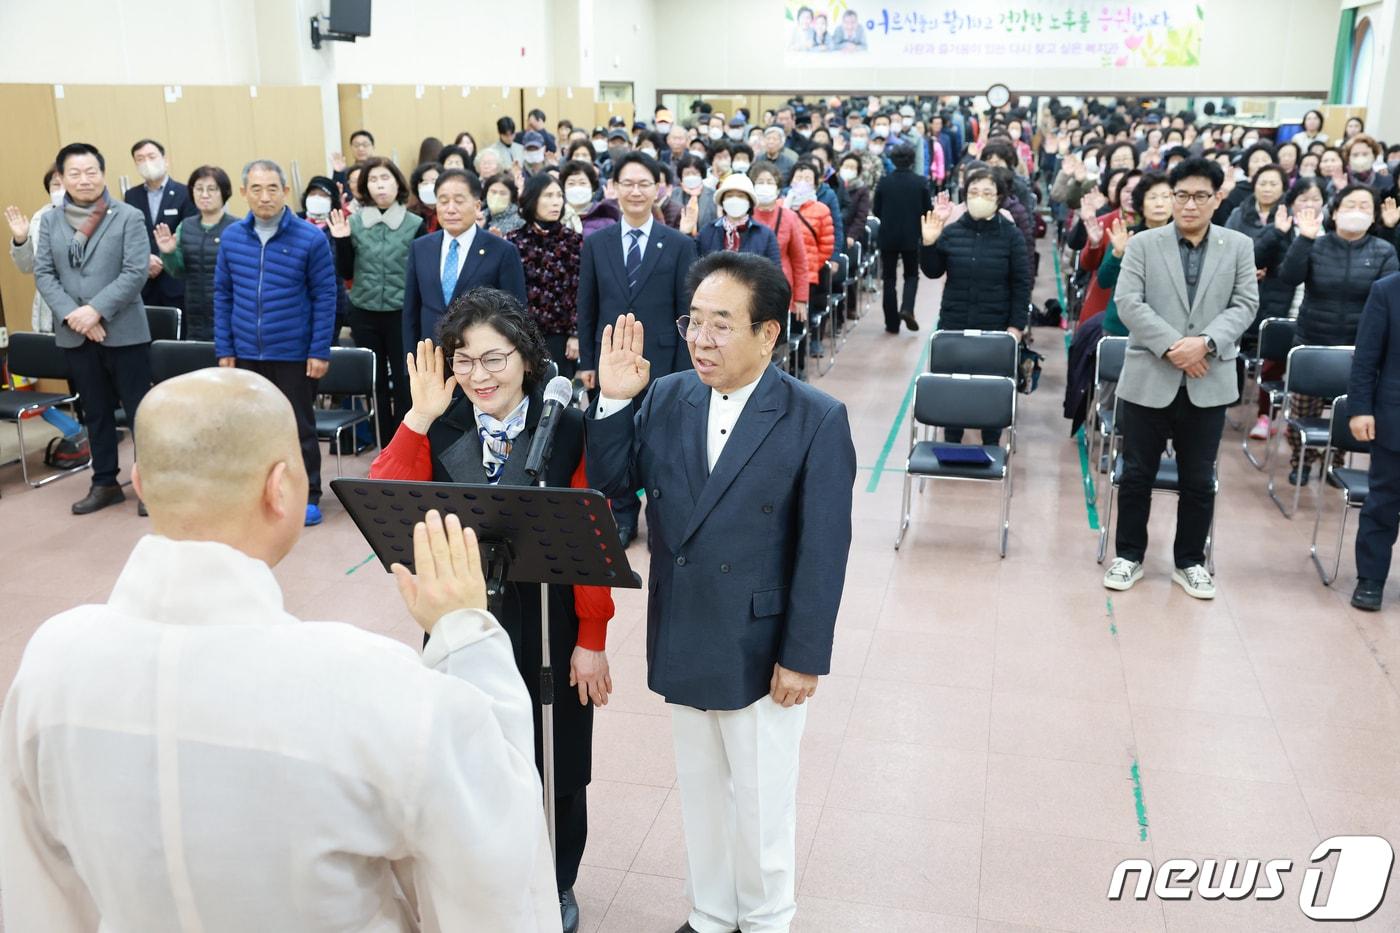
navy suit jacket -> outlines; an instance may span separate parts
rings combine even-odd
[[[444,231],[418,237],[411,245],[405,279],[403,317],[404,345],[406,352],[424,338],[437,339],[438,322],[446,311],[441,282],[441,265]],[[524,306],[528,304],[523,265],[517,249],[513,244],[478,227],[454,289],[453,299],[476,287],[490,287],[514,294]]]
[[[127,189],[124,196],[125,202],[141,211],[145,220],[151,254],[160,255],[155,239],[154,228],[163,222],[173,234],[184,218],[198,215],[198,209],[193,205],[187,186],[166,178],[158,214],[152,218],[145,182]],[[147,305],[181,306],[184,298],[184,281],[164,271],[154,279],[148,279],[143,287],[142,298]]]
[[[631,312],[644,324],[644,357],[650,362],[652,379],[692,367],[688,348],[676,329],[675,320],[689,312],[690,294],[685,285],[689,270],[698,253],[694,239],[655,220],[645,249],[635,292],[628,287],[621,233],[626,223],[613,224],[586,237],[582,246],[577,305],[577,330],[580,341],[579,370],[597,370],[604,326],[615,323],[617,316]]]
[[[1376,418],[1375,445],[1400,453],[1400,273],[1392,273],[1377,280],[1371,287],[1358,328],[1348,389],[1348,408],[1350,416],[1371,415]]]
[[[624,413],[587,421],[586,467],[590,485],[615,498],[645,486],[651,554],[647,618],[648,684],[668,701],[701,709],[741,709],[768,694],[775,662],[800,673],[828,674],[834,629],[844,583],[851,536],[851,509],[856,460],[845,407],[835,399],[771,367],[762,375],[711,473],[706,464],[710,390],[692,369],[656,380],[634,417]]]

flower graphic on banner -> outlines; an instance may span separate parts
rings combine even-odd
[[[1187,67],[1199,65],[1200,51],[1203,37],[1201,25],[1205,20],[1204,9],[1199,5],[1195,5],[1195,20],[1182,25],[1170,24],[1164,29],[1160,42],[1156,32],[1150,31],[1125,37],[1122,44],[1127,51],[1112,62],[1117,67]]]

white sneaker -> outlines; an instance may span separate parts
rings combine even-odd
[[[1172,580],[1177,583],[1191,596],[1198,599],[1213,599],[1215,595],[1215,587],[1209,572],[1202,565],[1194,565],[1183,569],[1179,568],[1172,573]]]
[[[1260,416],[1249,432],[1249,438],[1259,440],[1267,440],[1270,436],[1271,422],[1267,416]]]
[[[1129,589],[1143,576],[1142,563],[1120,558],[1115,558],[1104,576],[1103,584],[1106,588],[1118,591],[1125,591]]]

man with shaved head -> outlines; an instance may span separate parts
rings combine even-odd
[[[301,532],[308,489],[291,403],[270,381],[245,369],[203,370],[161,383],[147,395],[136,417],[141,444],[134,481],[149,509],[155,531],[139,540],[106,603],[76,607],[45,622],[29,642],[0,717],[0,880],[7,928],[62,933],[97,930],[316,931],[560,930],[560,917],[533,753],[531,707],[504,631],[489,613],[475,536],[433,511],[414,530],[416,576],[399,564],[393,569],[407,609],[431,636],[421,658],[401,643],[341,623],[302,623],[287,612],[271,568],[290,552]]]

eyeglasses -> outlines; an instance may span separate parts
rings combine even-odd
[[[655,187],[656,183],[652,181],[626,181],[616,183],[616,187],[623,191],[648,191]]]
[[[1174,191],[1172,196],[1176,204],[1183,206],[1193,202],[1199,207],[1204,205],[1216,196],[1214,192],[1196,191],[1198,192]]]
[[[487,353],[478,359],[465,356],[454,356],[452,360],[452,369],[455,374],[467,376],[473,372],[478,361],[487,373],[499,373],[506,367],[510,356],[519,350],[514,349],[504,353],[497,351]]]
[[[1144,196],[1144,203],[1170,203],[1174,198],[1174,193],[1170,192],[1155,192]]]
[[[725,346],[732,338],[737,329],[724,321],[698,321],[687,314],[678,318],[676,322],[677,329],[682,338],[689,342],[697,342],[703,333],[714,346]],[[756,322],[748,325],[750,329],[763,322]]]

